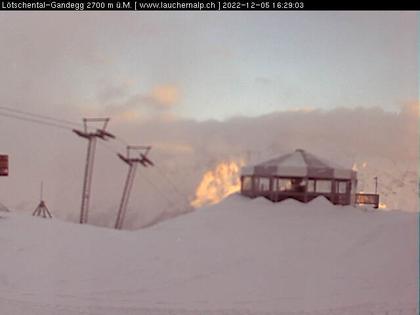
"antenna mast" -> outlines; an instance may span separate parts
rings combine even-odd
[[[106,131],[106,128],[110,118],[83,118],[84,130],[82,131],[74,129],[73,128],[73,132],[79,136],[87,139],[88,141],[87,155],[86,159],[85,170],[83,185],[80,218],[80,224],[87,223],[88,219],[88,212],[89,208],[90,194],[92,179],[94,161],[96,146],[96,142],[98,138],[103,140],[114,139],[115,137],[114,135]],[[89,132],[87,124],[91,122],[103,122],[102,128],[98,129],[93,132]]]
[[[126,179],[122,196],[115,224],[115,229],[122,229],[123,224],[125,217],[127,207],[130,193],[132,188],[136,170],[138,163],[145,167],[154,166],[153,162],[146,157],[151,148],[150,146],[127,146],[126,152],[126,156],[121,155],[123,154],[118,154],[118,157],[127,164],[128,164],[129,168]],[[139,152],[139,157],[130,157],[130,152],[135,151]]]
[[[377,194],[378,186],[378,177],[376,176],[374,177],[375,185],[375,194]]]

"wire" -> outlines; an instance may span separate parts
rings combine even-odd
[[[53,117],[10,108],[11,107],[0,106],[0,116],[6,117],[10,118],[34,123],[67,130],[73,130],[69,125],[74,126],[81,126],[83,125],[74,122],[63,119],[58,119]],[[189,200],[188,196],[180,191],[176,186],[170,177],[159,167],[155,166],[159,173],[164,177],[165,177],[166,181],[171,187],[182,199],[182,203],[189,204],[188,200]],[[183,210],[177,206],[177,202],[171,200],[152,182],[147,177],[143,176],[141,177],[148,182],[160,195],[164,197],[168,203],[169,207],[174,207],[179,210]],[[105,142],[101,141],[99,143],[108,151],[114,154],[120,153]],[[116,137],[115,140],[127,147],[128,144],[125,140],[119,137]],[[10,113],[1,112],[6,111]]]
[[[99,145],[101,145],[107,150],[112,153],[116,154],[120,153],[118,151],[114,149],[109,145],[103,141],[101,141],[97,142],[101,144]]]
[[[58,123],[71,125],[74,126],[78,126],[78,127],[82,126],[82,124],[63,119],[60,119],[49,116],[33,113],[26,111],[18,110],[13,108],[2,106],[0,106],[1,111],[2,110],[20,114],[34,117],[43,119],[48,120],[54,121]]]
[[[17,115],[5,113],[1,113],[0,111],[0,116],[17,119],[17,120],[21,120],[34,123],[45,125],[62,129],[71,130],[73,129],[67,126],[61,125],[60,125],[56,123],[48,122],[33,118],[23,117]]]
[[[176,186],[172,180],[161,168],[156,165],[155,166],[155,167],[162,176],[166,178],[167,181],[174,191],[180,196],[184,199],[189,200],[189,198],[187,194],[181,192]]]
[[[129,145],[128,142],[127,142],[123,139],[117,136],[116,135],[115,140],[116,140],[125,146],[128,146]]]
[[[160,196],[164,196],[163,197],[167,202],[169,206],[174,208],[182,212],[182,211],[186,211],[188,209],[182,209],[181,207],[177,206],[176,202],[173,201],[168,198],[165,193],[160,190],[143,172],[143,176],[140,177],[144,180],[158,192]]]

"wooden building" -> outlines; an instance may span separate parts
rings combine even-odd
[[[246,166],[241,169],[241,193],[246,196],[253,198],[262,196],[274,202],[281,201],[288,198],[292,198],[302,202],[307,202],[319,196],[324,196],[335,204],[346,205],[355,204],[356,189],[357,183],[357,173],[351,169],[345,168],[317,157],[301,149],[297,149],[295,152],[281,156],[259,164],[251,166]]]

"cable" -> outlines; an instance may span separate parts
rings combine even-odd
[[[112,153],[116,154],[120,153],[116,150],[115,150],[109,145],[103,141],[101,141],[97,142],[101,144],[99,145],[101,145],[107,150]]]
[[[118,141],[125,146],[128,146],[129,145],[128,142],[127,142],[123,139],[117,136],[116,135],[115,140],[117,140]]]
[[[169,184],[173,189],[176,193],[184,199],[189,200],[189,199],[188,195],[181,192],[176,186],[171,179],[161,168],[156,165],[155,166],[156,168],[161,175],[166,178],[166,179]]]
[[[165,193],[160,190],[148,177],[143,174],[144,175],[140,177],[144,180],[158,192],[161,197],[162,195],[167,202],[169,206],[174,208],[182,212],[184,210],[180,208],[180,207],[176,205],[176,203],[172,201],[167,197]],[[184,209],[185,212],[188,209]]]
[[[58,123],[66,124],[74,126],[78,126],[78,127],[82,126],[82,124],[73,122],[68,120],[55,118],[50,116],[43,115],[29,112],[15,109],[9,107],[1,106],[0,105],[0,109],[6,111],[12,112],[20,114],[34,117],[43,119],[48,120],[54,121]]]
[[[24,111],[11,108],[3,106],[0,106],[0,116],[6,117],[10,118],[34,123],[67,130],[71,130],[74,129],[68,126],[69,125],[76,126],[80,127],[82,125],[77,123],[62,119],[58,119],[53,117]],[[173,182],[171,178],[161,169],[158,167],[156,167],[158,171],[166,180],[174,191],[181,197],[183,202],[186,201],[186,205],[189,205],[188,199],[189,200],[188,196],[180,191]],[[177,202],[172,201],[155,185],[146,177],[142,177],[161,195],[165,198],[168,203],[168,205],[182,211],[176,204]],[[102,141],[98,142],[108,151],[114,154],[120,153],[107,144]],[[119,142],[125,146],[129,145],[125,140],[119,137],[114,138]],[[1,110],[10,112],[12,113],[7,113],[1,112]],[[21,115],[29,116],[30,117],[25,117]],[[47,121],[44,120],[51,120]]]
[[[0,112],[0,116],[2,116],[16,119],[40,124],[67,130],[71,130],[73,129],[67,126],[61,125],[60,125],[56,123],[48,122],[37,119],[25,117],[18,116],[18,115],[3,113]]]

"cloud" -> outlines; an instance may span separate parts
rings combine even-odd
[[[272,79],[265,77],[256,77],[255,80],[256,83],[261,85],[264,86],[270,85],[274,83]]]
[[[164,152],[166,152],[174,154],[193,154],[194,152],[194,148],[189,144],[181,143],[173,142],[175,143],[167,142],[156,142],[152,145],[156,148],[163,151]]]
[[[123,106],[130,108],[147,108],[153,110],[164,111],[168,111],[172,109],[174,105],[178,103],[180,99],[180,94],[179,90],[176,86],[172,85],[158,85],[153,88],[150,92],[146,93],[138,93],[129,97],[126,101]]]
[[[166,109],[170,108],[179,102],[180,100],[181,95],[179,90],[175,85],[171,85],[167,84],[169,85],[161,85],[154,87],[151,94],[151,98],[156,106],[163,107],[161,108]]]
[[[411,200],[417,200],[416,189],[405,195],[409,187],[417,188],[416,183],[410,183],[413,168],[417,171],[418,159],[418,103],[405,104],[398,113],[387,112],[380,108],[337,108],[329,111],[313,110],[328,101],[327,107],[346,95],[354,95],[342,104],[354,104],[362,100],[366,106],[374,103],[390,109],[402,95],[409,98],[417,91],[412,54],[414,15],[375,20],[375,25],[391,25],[395,34],[383,30],[369,33],[369,39],[379,39],[377,47],[369,45],[359,51],[357,56],[343,44],[327,65],[312,62],[327,46],[313,46],[309,52],[296,42],[283,46],[275,43],[276,32],[262,37],[259,46],[250,44],[241,37],[261,26],[261,22],[276,23],[283,20],[261,17],[249,22],[248,17],[238,19],[196,18],[182,14],[169,17],[158,14],[146,15],[142,19],[124,14],[93,13],[88,16],[63,13],[55,18],[46,13],[34,12],[26,14],[1,14],[0,56],[3,61],[0,79],[0,93],[4,106],[79,122],[81,117],[111,117],[109,131],[123,138],[131,144],[154,144],[150,155],[158,167],[139,170],[129,204],[128,223],[131,228],[142,226],[169,214],[179,213],[188,196],[192,197],[203,174],[222,160],[242,158],[251,163],[285,153],[300,147],[343,164],[367,164],[368,175],[382,178],[401,177],[407,185],[384,198],[387,204],[410,209],[415,208]],[[47,204],[57,217],[77,220],[86,152],[86,141],[67,130],[60,130],[1,117],[2,152],[11,155],[11,175],[0,182],[0,200],[8,206],[30,212],[39,201],[39,183],[43,179]],[[120,198],[127,168],[115,155],[115,151],[123,152],[125,146],[117,141],[99,141],[93,180],[91,223],[111,226]],[[271,109],[291,108],[283,112],[275,112],[258,117],[238,117],[222,121],[193,121],[176,116],[180,111],[194,106],[207,115],[215,115],[225,109],[209,107],[220,100],[223,107],[227,101],[239,110],[231,112],[260,113],[245,105],[249,86],[256,97],[250,100],[254,107],[261,104],[261,110],[268,110],[267,104],[273,102]],[[332,89],[330,82],[340,74],[345,78]],[[382,47],[382,43],[394,43],[396,39],[399,44],[392,50]],[[371,76],[366,77],[363,60],[368,60]],[[301,30],[299,40],[307,44],[307,32]],[[394,189],[398,180],[389,179],[389,188]],[[377,51],[382,51],[387,58],[375,59]],[[337,28],[332,33],[323,37],[336,39]],[[406,27],[398,26],[400,20],[410,22]],[[348,68],[361,70],[349,76]],[[388,37],[395,40],[382,40],[378,33]],[[402,84],[394,90],[396,78]],[[264,98],[271,90],[272,98]],[[213,28],[218,19],[220,28]],[[226,24],[233,27],[226,33]],[[360,37],[349,28],[356,39]]]
[[[139,168],[131,196],[127,216],[127,228],[136,228],[147,225],[163,217],[170,217],[186,210],[203,175],[223,160],[243,160],[247,163],[254,163],[302,148],[345,166],[366,165],[360,168],[360,188],[366,191],[373,191],[373,176],[379,176],[381,200],[390,207],[411,210],[417,209],[417,195],[418,135],[418,119],[416,105],[410,104],[403,107],[399,113],[387,112],[379,108],[338,108],[327,111],[291,111],[277,112],[258,117],[238,117],[222,121],[197,121],[191,120],[150,118],[139,124],[140,117],[131,117],[130,108],[119,113],[126,116],[123,124],[112,115],[108,130],[131,144],[153,145],[150,156],[157,167]],[[75,136],[72,132],[3,119],[0,125],[0,133],[13,136],[4,138],[1,151],[10,155],[11,168],[9,177],[0,182],[1,202],[10,208],[30,212],[36,206],[40,180],[44,181],[45,200],[56,217],[77,221],[86,151],[86,141]],[[127,171],[126,165],[116,157],[115,152],[124,152],[124,145],[117,141],[99,142],[96,155],[91,204],[90,223],[112,227]],[[41,140],[46,137],[50,138],[48,142]],[[134,116],[139,113],[132,108]]]
[[[149,91],[144,93],[142,92],[132,93],[134,84],[132,80],[127,80],[118,85],[113,85],[101,90],[97,97],[98,103],[94,105],[87,106],[83,106],[85,113],[87,108],[90,108],[90,112],[95,111],[100,115],[111,115],[116,122],[143,122],[149,120],[156,120],[171,121],[177,118],[172,110],[181,101],[181,94],[179,88],[175,85],[170,84],[156,85]]]

